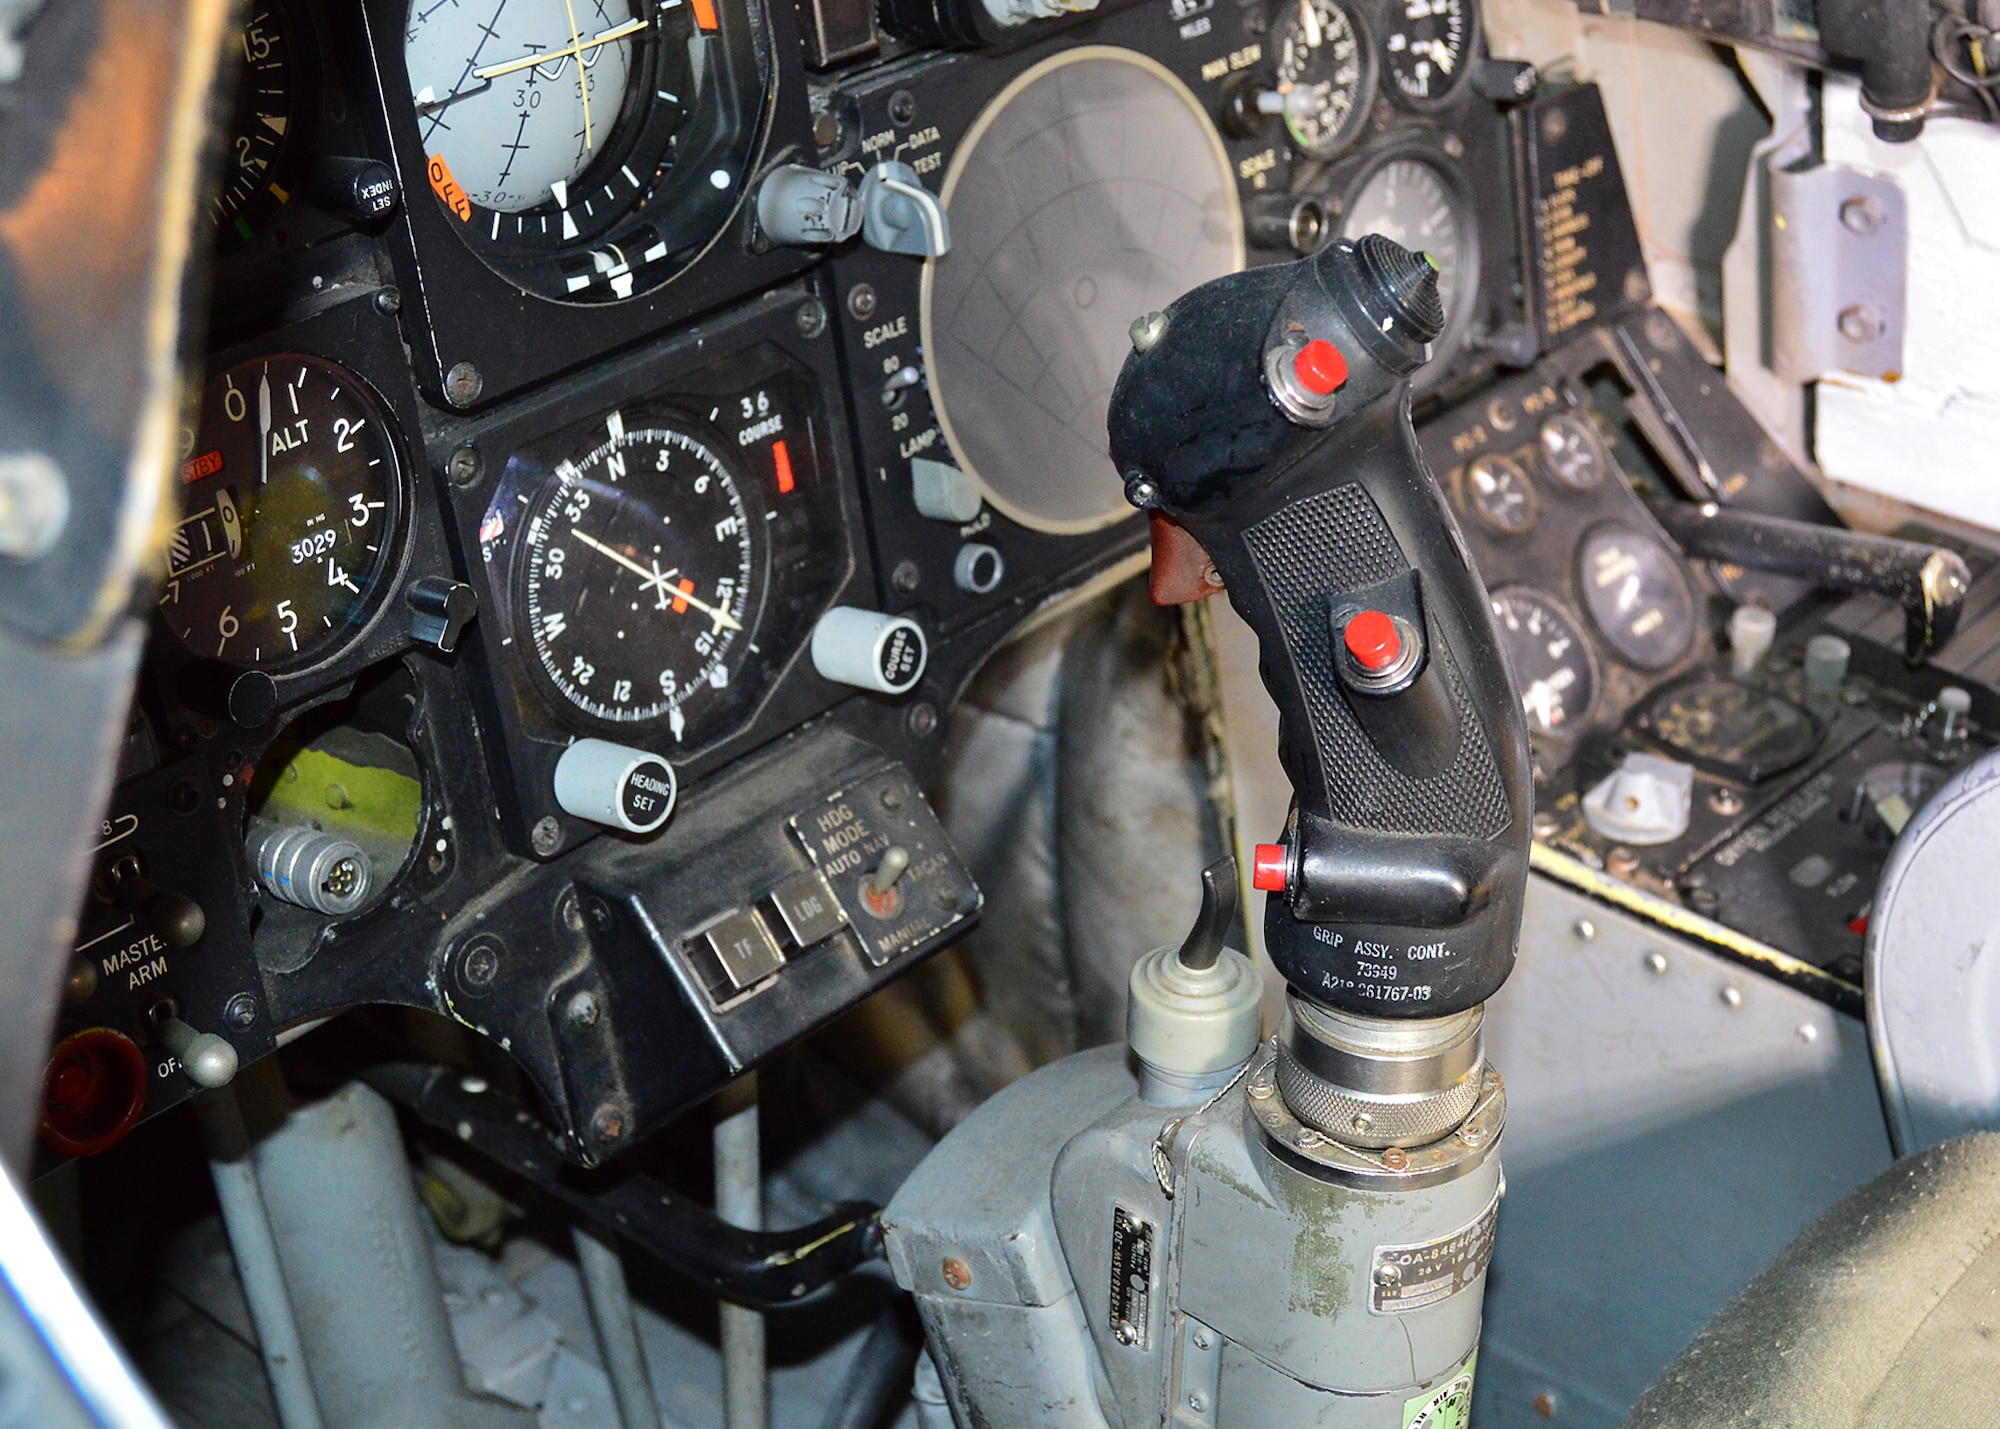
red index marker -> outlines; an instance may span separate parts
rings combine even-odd
[[[1348,652],[1362,668],[1371,674],[1378,674],[1392,666],[1401,655],[1401,638],[1392,618],[1382,611],[1366,610],[1352,617],[1344,629],[1344,639]]]
[[[1312,339],[1294,357],[1294,371],[1303,387],[1318,396],[1329,396],[1344,384],[1348,377],[1348,369],[1344,357],[1334,345],[1323,339]]]

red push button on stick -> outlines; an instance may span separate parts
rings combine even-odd
[[[1383,612],[1370,610],[1361,612],[1350,619],[1345,628],[1344,639],[1348,652],[1362,668],[1372,674],[1380,673],[1395,663],[1401,653],[1400,635],[1392,618]]]
[[[1314,339],[1305,344],[1294,359],[1294,371],[1299,381],[1309,391],[1321,397],[1330,395],[1345,383],[1348,377],[1348,368],[1343,356],[1334,345],[1324,339]]]
[[[1281,892],[1285,890],[1287,881],[1287,851],[1283,845],[1273,844],[1258,844],[1254,848],[1252,878],[1253,887],[1258,890]]]

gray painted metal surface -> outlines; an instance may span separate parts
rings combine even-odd
[[[1889,1148],[1861,1024],[1801,995],[1538,875],[1531,877],[1517,971],[1487,1009],[1486,1047],[1508,1084],[1507,1178],[1487,1299],[1474,1411],[1479,1429],[1573,1425],[1612,1428],[1689,1338],[1814,1217],[1889,1163]]]

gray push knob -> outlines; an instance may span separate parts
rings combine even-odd
[[[1842,687],[1847,675],[1851,656],[1851,646],[1837,635],[1823,633],[1814,636],[1806,643],[1804,663],[1806,708],[1822,719],[1830,719],[1839,705]]]
[[[660,756],[604,740],[582,738],[570,744],[558,761],[553,782],[556,801],[570,815],[631,833],[648,834],[663,826],[672,812],[677,795],[677,779],[671,766]]]
[[[885,161],[868,172],[860,187],[864,241],[882,251],[921,257],[941,257],[950,250],[949,221],[937,197],[924,188],[920,177],[911,165],[896,161]]]
[[[824,170],[794,164],[778,167],[760,185],[757,197],[758,223],[774,243],[796,246],[828,245],[846,241],[863,227],[862,204],[850,179]]]
[[[921,627],[911,619],[840,605],[825,613],[815,628],[810,648],[814,666],[824,678],[879,693],[902,694],[914,687],[922,675],[927,659],[927,643]]]
[[[197,1085],[206,1089],[218,1088],[231,1082],[238,1071],[239,1061],[236,1049],[225,1039],[215,1033],[202,1033],[177,1017],[169,1017],[160,1027],[162,1044],[180,1062],[183,1072]]]
[[[1731,671],[1739,679],[1748,677],[1758,668],[1773,643],[1776,627],[1776,616],[1770,611],[1758,606],[1745,604],[1737,607],[1730,616],[1728,630],[1731,648]]]
[[[309,826],[288,826],[252,819],[246,843],[247,857],[260,885],[273,896],[300,907],[331,916],[345,915],[360,907],[372,890],[372,863],[367,853],[352,841]]]
[[[981,508],[982,494],[977,481],[968,473],[947,463],[919,456],[911,462],[913,498],[918,511],[927,518],[961,525],[976,518]]]

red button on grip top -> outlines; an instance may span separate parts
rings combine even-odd
[[[1368,610],[1357,614],[1348,621],[1344,631],[1344,640],[1349,653],[1362,668],[1372,674],[1387,670],[1401,655],[1401,642],[1399,633],[1392,618],[1383,612]]]
[[[1309,391],[1319,396],[1329,396],[1344,384],[1348,377],[1348,368],[1343,356],[1334,345],[1324,339],[1315,339],[1306,343],[1294,359],[1294,371],[1302,385]]]
[[[1282,844],[1259,844],[1254,847],[1252,885],[1256,890],[1280,892],[1285,891],[1287,880],[1287,850]]]

